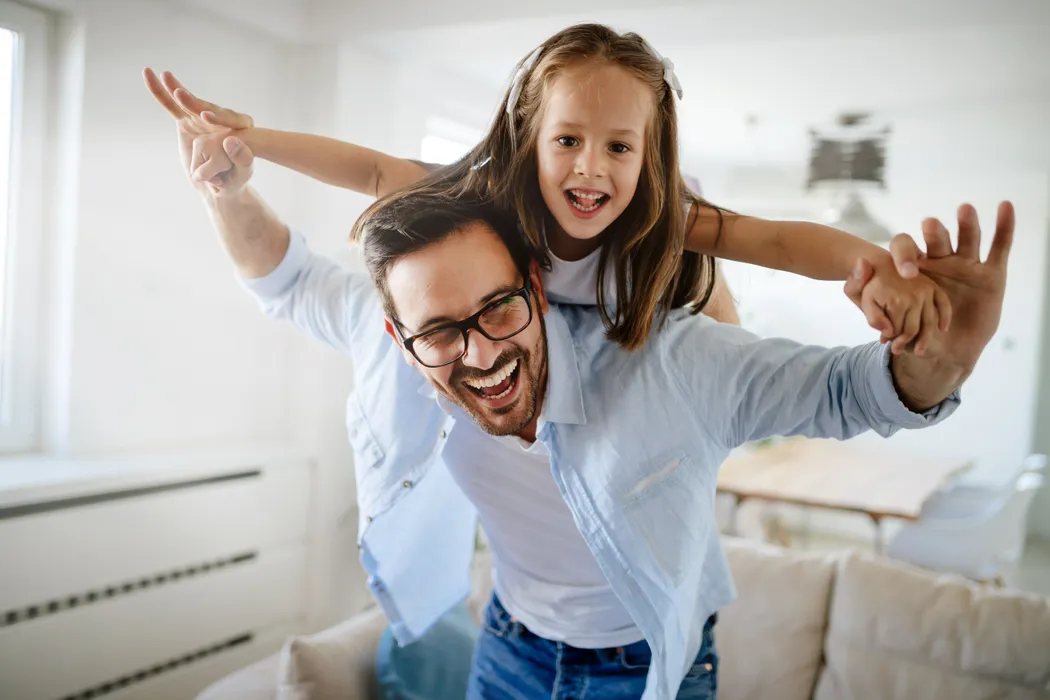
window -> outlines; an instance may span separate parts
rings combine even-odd
[[[465,155],[481,140],[482,134],[475,130],[444,119],[433,117],[427,120],[425,127],[425,134],[421,143],[421,152],[420,159],[425,163],[449,164],[455,162]]]
[[[39,391],[38,302],[43,281],[40,266],[43,235],[42,200],[48,66],[48,16],[37,10],[4,0],[0,0],[0,451],[30,450],[37,444]]]

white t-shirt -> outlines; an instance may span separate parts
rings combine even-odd
[[[553,269],[544,273],[544,286],[549,302],[590,305],[597,305],[597,288],[598,268],[601,250],[597,249],[585,257],[575,261],[564,261],[548,251]],[[615,303],[616,291],[613,269],[607,269],[605,282],[607,304]]]
[[[544,274],[544,287],[550,302],[586,305],[596,305],[598,269],[601,252],[600,247],[580,260],[572,261],[562,260],[548,250],[552,269]],[[614,305],[616,300],[615,267],[609,264],[606,271],[605,282],[605,296],[607,305]],[[687,221],[693,203],[687,200],[683,204]]]
[[[571,512],[560,493],[552,475],[548,452],[540,440],[529,445],[517,437],[494,437],[482,432],[461,409],[441,401],[461,419],[450,433],[443,454],[452,478],[477,509],[492,553],[494,591],[508,612],[535,635],[581,648],[603,648],[629,645],[644,638],[611,588],[575,524]]]

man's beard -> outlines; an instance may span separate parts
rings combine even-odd
[[[482,409],[479,397],[463,384],[463,380],[491,375],[491,371],[481,372],[458,364],[449,379],[449,387],[453,388],[452,396],[438,387],[449,399],[458,405],[486,432],[495,436],[513,435],[522,432],[536,417],[540,394],[546,374],[547,358],[545,325],[542,315],[539,315],[541,330],[538,346],[529,352],[519,347],[505,349],[493,364],[493,368],[502,368],[517,357],[519,364],[517,380],[519,395],[516,401],[508,407],[496,409]],[[493,423],[491,418],[522,411],[521,418],[511,423]]]

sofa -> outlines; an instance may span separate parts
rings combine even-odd
[[[735,602],[721,611],[714,635],[720,657],[719,700],[853,700],[870,699],[1030,700],[1050,698],[1050,598],[1006,589],[982,586],[955,576],[937,575],[874,555],[852,551],[821,553],[795,551],[729,537],[723,539],[739,595]],[[218,681],[203,692],[197,700],[379,700],[374,671],[376,647],[385,625],[382,614],[374,607],[324,632],[289,640],[281,652]],[[469,608],[477,620],[489,596],[488,561],[481,555],[475,563]]]

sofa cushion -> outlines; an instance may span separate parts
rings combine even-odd
[[[911,566],[867,555],[851,554],[842,558],[832,599],[829,630],[825,644],[826,665],[818,684],[816,700],[947,698],[955,700],[1046,698],[1050,689],[1050,599],[1009,590],[984,587],[952,575],[937,576]]]
[[[378,698],[375,679],[376,647],[387,622],[380,609],[373,608],[368,611],[316,634],[292,638],[286,644],[281,653],[277,692],[277,700],[326,700],[330,698],[353,698],[357,700],[373,700]]]
[[[743,700],[775,698],[779,700],[808,700],[812,695],[820,666],[827,611],[836,564],[833,555],[792,551],[726,536],[723,541],[739,597],[720,612],[715,631],[716,646],[719,656],[719,700]]]
[[[217,681],[208,687],[197,696],[195,700],[275,700],[279,665],[279,654],[273,654]]]

